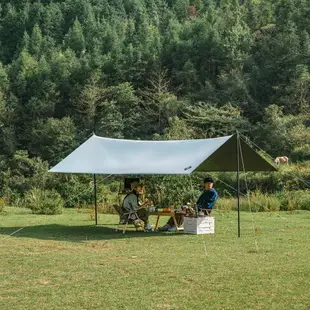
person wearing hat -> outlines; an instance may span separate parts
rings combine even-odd
[[[131,183],[131,187],[132,191],[124,198],[122,205],[122,211],[125,213],[132,212],[136,212],[139,218],[144,222],[146,231],[152,230],[152,228],[149,223],[148,216],[148,211],[144,208],[140,208],[143,206],[147,204],[148,202],[144,203],[146,204],[141,205],[139,201],[139,196],[143,189],[143,184],[142,184],[137,181],[135,181]]]
[[[214,180],[210,177],[208,177],[204,179],[204,190],[200,197],[198,199],[197,204],[197,208],[200,213],[204,215],[210,215],[213,208],[218,198],[218,194],[214,188],[213,189],[214,184]]]

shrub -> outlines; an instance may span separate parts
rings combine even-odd
[[[25,203],[25,207],[30,208],[34,214],[45,214],[50,215],[57,214],[61,214],[64,204],[64,202],[60,195],[54,190],[43,190],[38,188],[34,188],[27,192],[24,199]]]
[[[228,198],[224,197],[222,198],[220,197],[216,203],[215,207],[216,209],[224,212],[228,212],[236,208],[236,198]]]
[[[271,197],[270,195],[269,202],[269,211],[280,211],[281,205],[281,201],[276,195],[272,195]]]
[[[292,153],[292,159],[295,161],[301,161],[310,160],[310,148],[308,144],[306,144],[300,147],[295,148]]]
[[[54,189],[59,193],[64,200],[65,206],[67,208],[71,208],[79,206],[84,204],[86,205],[90,205],[94,203],[94,191],[93,176],[80,174],[78,175],[74,175],[58,174],[52,181],[49,185],[49,188]],[[104,176],[97,175],[97,203],[104,203],[111,204],[118,203],[117,195],[119,190],[119,182],[114,182],[107,184],[103,183]]]
[[[282,199],[281,210],[287,211],[302,210],[310,210],[310,191],[305,191],[299,190],[301,191],[292,191],[286,192],[282,195]]]
[[[281,204],[281,200],[275,195],[263,193],[257,190],[258,191],[252,192],[249,194],[249,198],[245,197],[241,197],[241,210],[243,211],[262,212],[275,211],[279,211],[280,209]]]
[[[64,200],[65,206],[71,208],[81,204],[84,202],[88,205],[93,203],[93,189],[92,176],[86,175],[74,175],[58,174],[53,180],[52,184],[50,184],[50,188],[55,189],[61,196]]]
[[[0,180],[0,187],[2,194],[6,196],[7,203],[11,205],[15,205],[15,201],[23,197],[24,194],[32,188],[35,187],[45,188],[50,179],[54,177],[53,175],[48,173],[48,162],[43,162],[40,158],[30,157],[27,151],[17,151],[14,156],[1,165]]]
[[[301,195],[299,201],[299,209],[302,210],[306,210],[310,211],[310,192],[308,191],[303,194],[305,195]]]

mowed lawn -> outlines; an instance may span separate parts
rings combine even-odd
[[[235,212],[221,214],[215,211],[216,227],[216,235],[186,235],[182,233],[138,233],[131,231],[124,235],[114,231],[117,216],[100,214],[99,224],[96,228],[87,213],[79,213],[74,210],[66,210],[62,215],[52,216],[31,215],[27,209],[6,208],[0,217],[0,309],[76,309],[209,309],[310,309],[310,212],[303,211],[292,213],[241,213],[241,238],[237,238],[237,216]],[[10,236],[14,232],[24,226],[24,228]]]

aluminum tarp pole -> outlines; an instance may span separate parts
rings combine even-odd
[[[93,175],[94,185],[94,196],[95,212],[95,223],[97,226],[98,222],[98,216],[97,201],[97,187],[96,178],[96,174]]]
[[[237,131],[237,144],[236,142],[237,148],[237,201],[238,219],[238,237],[240,237],[240,151],[239,149],[240,145],[239,134]]]

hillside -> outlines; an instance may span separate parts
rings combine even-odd
[[[56,163],[71,151],[94,131],[99,135],[118,138],[163,139],[198,138],[213,137],[232,133],[237,129],[247,136],[273,156],[286,155],[294,162],[310,160],[309,100],[310,96],[310,47],[309,0],[251,0],[247,1],[193,0],[100,0],[32,1],[21,0],[17,1],[1,1],[0,20],[0,143],[1,167],[0,188],[3,195],[9,188],[21,194],[34,185],[17,179],[34,175],[33,161],[42,168]],[[13,189],[7,182],[8,176],[16,181]]]

